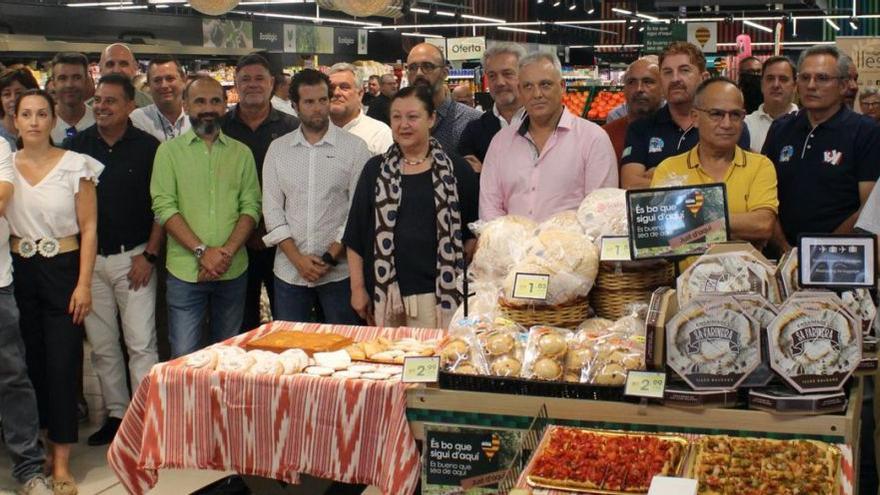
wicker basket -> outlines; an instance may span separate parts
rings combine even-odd
[[[583,297],[569,303],[557,305],[536,305],[520,307],[511,305],[500,297],[498,303],[505,317],[527,328],[536,325],[542,325],[575,329],[579,324],[592,315],[592,311],[587,303],[587,298]]]
[[[632,304],[649,303],[653,292],[656,288],[664,286],[673,286],[675,281],[673,264],[660,260],[661,261],[601,262],[595,288],[590,292],[589,300],[598,317],[610,319],[617,319],[627,314]]]

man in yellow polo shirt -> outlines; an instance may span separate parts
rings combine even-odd
[[[759,248],[763,247],[772,235],[778,209],[776,172],[772,162],[764,156],[744,150],[737,145],[744,126],[745,111],[742,92],[732,80],[718,77],[705,80],[698,88],[693,109],[694,120],[699,132],[699,143],[688,152],[668,158],[659,164],[653,176],[651,186],[658,187],[722,183],[726,184],[731,236],[733,239],[750,241]]]

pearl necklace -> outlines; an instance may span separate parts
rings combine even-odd
[[[413,167],[419,166],[427,161],[430,155],[426,155],[426,156],[420,159],[415,161],[407,159],[406,157],[403,157],[404,164]]]

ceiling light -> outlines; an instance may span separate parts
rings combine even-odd
[[[410,10],[411,12],[427,14],[429,13],[429,10],[415,7],[411,7]]]
[[[517,28],[513,28],[501,26],[500,25],[497,29],[502,31],[519,32],[534,34],[542,34],[540,35],[546,34],[546,32],[537,30]]]
[[[118,6],[122,6],[133,5],[133,1],[129,1],[115,1],[93,2],[75,3],[67,4],[68,7],[99,7]]]
[[[836,31],[840,31],[840,27],[833,21],[830,18],[826,18],[825,21]]]
[[[749,26],[763,31],[772,33],[773,31],[772,29],[766,26],[747,20],[743,20],[742,23]]]
[[[851,19],[850,18],[849,23],[850,27],[854,30],[858,30],[859,28],[858,24],[856,23],[855,18]]]
[[[641,32],[642,32],[646,29],[645,28],[643,25],[642,27],[640,27],[638,31]]]
[[[554,1],[553,5],[551,6],[556,7],[557,7],[561,4],[561,0],[558,0]]]
[[[637,12],[635,15],[638,17],[652,21],[658,22],[662,20],[661,19],[657,17]]]
[[[590,8],[587,12],[587,14],[593,14],[595,12],[595,8],[594,7],[590,7]]]
[[[541,4],[544,3],[544,0],[537,0],[537,4]]]
[[[507,22],[506,20],[494,18],[484,17],[475,15],[465,14],[460,15],[462,18],[475,20],[488,22],[503,23]]]
[[[124,6],[115,6],[107,7],[106,10],[140,10],[147,9],[151,7],[151,5],[128,5]],[[161,4],[159,5],[153,5],[157,9],[165,9],[170,6],[166,4]]]
[[[570,11],[575,10],[577,6],[576,1],[574,0],[568,0],[568,5],[567,9]]]
[[[632,12],[628,10],[615,7],[614,6],[611,10],[614,12],[625,15],[632,15]]]
[[[443,38],[443,36],[430,34],[420,33],[416,32],[410,33],[411,32],[406,32],[404,33],[400,33],[402,37],[403,36],[412,37],[433,38]]]

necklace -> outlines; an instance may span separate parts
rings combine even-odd
[[[413,167],[419,166],[420,165],[427,161],[430,155],[426,155],[426,156],[418,160],[410,160],[403,156],[403,160],[406,166],[407,165]]]

